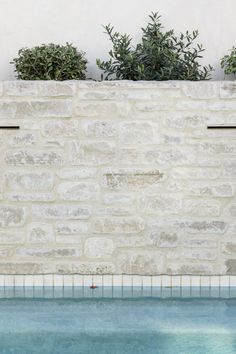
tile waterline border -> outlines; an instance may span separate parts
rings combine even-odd
[[[136,275],[70,275],[48,274],[46,275],[0,275],[0,287],[89,287],[93,286],[98,287],[152,287],[168,288],[183,287],[197,288],[206,287],[236,287],[236,275],[167,275],[142,276]]]

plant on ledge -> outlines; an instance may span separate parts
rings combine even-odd
[[[62,81],[62,80],[85,79],[85,74],[87,61],[83,52],[77,50],[72,44],[66,43],[66,45],[60,45],[52,44],[36,46],[32,48],[23,48],[19,50],[17,58],[13,59],[12,65],[13,63],[15,66],[15,71],[17,74],[17,78],[23,80],[57,80]]]
[[[132,45],[132,39],[129,35],[116,32],[110,24],[104,27],[114,48],[109,53],[110,59],[106,61],[97,60],[98,67],[104,71],[106,80],[110,79],[129,80],[205,80],[210,78],[211,66],[201,66],[198,61],[202,56],[203,49],[202,45],[196,44],[196,48],[192,46],[198,35],[198,31],[182,33],[178,39],[173,30],[165,32],[160,21],[160,17],[157,13],[153,13],[149,16],[150,20],[146,28],[142,28],[142,35],[141,42],[134,47]]]
[[[230,54],[224,56],[221,60],[221,66],[223,70],[224,68],[224,73],[227,74],[236,74],[236,47],[233,47],[230,52]]]

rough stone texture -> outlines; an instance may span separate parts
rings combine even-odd
[[[29,243],[47,243],[54,242],[54,236],[53,229],[52,225],[48,224],[38,223],[33,223],[29,225],[27,238]]]
[[[208,130],[207,125],[236,125],[236,84],[232,82],[134,82],[125,81],[101,82],[72,81],[68,82],[14,81],[0,83],[0,125],[20,125],[20,131],[0,131],[0,274],[177,274],[236,274],[236,166],[236,139],[234,130]]]
[[[98,237],[94,237],[86,240],[85,245],[85,255],[89,258],[103,258],[111,256],[113,254],[114,248],[113,241],[107,238]]]
[[[68,181],[70,182],[64,182],[58,185],[58,192],[59,198],[63,200],[74,201],[81,201],[94,200],[98,199],[99,186],[93,182],[74,182]]]
[[[5,173],[5,180],[6,188],[10,190],[27,190],[34,191],[51,190],[53,187],[53,173],[49,171],[34,171],[36,172],[28,171],[17,171],[16,169]]]

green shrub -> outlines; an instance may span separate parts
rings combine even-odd
[[[87,61],[83,52],[79,51],[69,43],[65,45],[60,45],[52,44],[36,46],[32,48],[23,48],[19,50],[17,58],[13,59],[13,63],[15,66],[15,71],[17,74],[17,78],[23,80],[62,80],[85,79],[85,73]]]
[[[142,35],[141,42],[134,47],[132,45],[132,38],[128,35],[115,32],[113,27],[110,25],[105,26],[105,33],[107,33],[112,43],[113,48],[109,53],[110,59],[106,61],[97,60],[98,67],[103,70],[106,75],[104,79],[109,79],[148,80],[204,80],[209,78],[212,66],[201,66],[197,60],[202,57],[201,53],[205,50],[198,43],[195,48],[192,45],[198,35],[198,31],[188,32],[181,34],[179,38],[175,35],[173,30],[164,32],[160,21],[160,17],[157,13],[153,13],[149,16],[150,20],[146,28],[142,28]]]
[[[230,50],[230,54],[229,55],[225,55],[221,60],[221,65],[222,69],[224,69],[225,74],[236,74],[236,47],[234,47]]]

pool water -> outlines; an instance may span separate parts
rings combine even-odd
[[[236,299],[185,298],[140,298],[57,298],[52,299],[34,298],[0,298],[0,354],[6,354],[42,354],[125,354],[231,354],[236,353]]]

